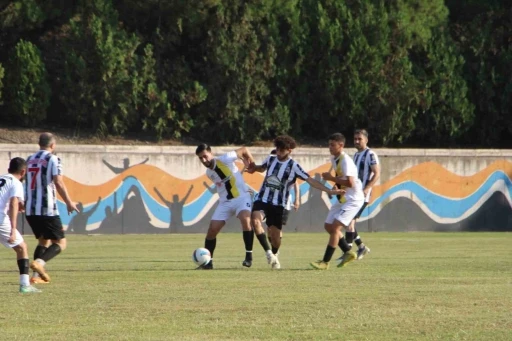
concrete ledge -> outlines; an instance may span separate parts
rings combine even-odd
[[[120,145],[59,145],[56,152],[69,153],[79,153],[140,154],[194,154],[196,146],[142,146]],[[469,157],[495,157],[512,158],[512,149],[401,149],[375,148],[376,153],[381,157],[400,156],[433,157],[458,157],[462,156]],[[23,154],[37,151],[37,145],[33,144],[0,144],[0,152],[23,153]],[[300,147],[292,153],[295,155],[329,155],[328,148],[304,148]],[[212,146],[214,153],[219,153],[226,152],[238,148],[238,146]],[[273,147],[250,147],[251,151],[256,154],[267,154]],[[355,148],[346,148],[347,152],[352,155],[355,151]]]

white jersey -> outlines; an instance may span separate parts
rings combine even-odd
[[[303,170],[297,162],[290,158],[288,160],[281,162],[276,156],[272,155],[265,159],[262,164],[263,167],[267,172],[261,188],[258,194],[258,200],[277,206],[282,206],[286,208],[291,200],[290,191],[298,178],[305,180],[309,179],[309,174]]]
[[[341,204],[347,201],[352,200],[356,201],[364,199],[363,189],[361,181],[358,176],[357,168],[352,159],[343,151],[340,156],[336,158],[331,158],[332,166],[335,171],[336,176],[342,177],[343,180],[347,180],[349,176],[354,177],[355,184],[355,188],[343,188],[346,192],[343,196],[337,195],[338,199]],[[338,188],[342,188],[341,186],[337,185]]]
[[[10,225],[10,221],[8,215],[9,205],[11,198],[16,197],[22,202],[24,201],[23,184],[16,178],[12,174],[8,174],[0,176],[0,225]]]
[[[41,150],[30,156],[27,160],[26,193],[26,197],[25,208],[27,216],[58,216],[57,199],[56,187],[53,181],[54,176],[63,174],[61,162],[59,158],[48,151]]]
[[[379,164],[379,159],[375,152],[369,148],[366,148],[365,150],[356,153],[353,158],[358,171],[358,176],[362,183],[363,190],[369,182],[372,177],[373,172],[371,166]],[[368,203],[371,195],[371,188],[364,200]]]
[[[206,172],[207,177],[215,184],[221,201],[225,201],[233,199],[245,194],[248,192],[248,188],[243,178],[243,177],[235,163],[238,157],[235,151],[232,151],[213,159],[214,164],[213,169],[208,168]]]

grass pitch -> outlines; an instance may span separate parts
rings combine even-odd
[[[0,340],[339,340],[512,340],[512,233],[363,233],[362,237],[372,251],[364,260],[351,262],[346,268],[338,269],[332,264],[328,271],[310,270],[309,262],[322,258],[328,234],[285,233],[280,259],[283,269],[274,272],[269,268],[259,243],[255,239],[253,268],[242,268],[244,249],[241,233],[220,233],[214,259],[215,271],[195,271],[191,256],[194,249],[203,245],[203,235],[170,235],[68,236],[68,250],[47,264],[53,283],[39,286],[43,294],[18,294],[18,277],[14,252],[5,248],[0,259],[0,281],[2,296],[0,307]],[[36,241],[30,236],[26,236],[32,254]]]

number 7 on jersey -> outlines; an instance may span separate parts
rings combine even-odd
[[[31,173],[31,182],[30,186],[31,190],[34,190],[36,186],[36,182],[37,176],[40,170],[40,168],[36,167],[30,167],[29,169],[28,167],[28,172]]]

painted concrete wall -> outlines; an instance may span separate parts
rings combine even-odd
[[[59,202],[59,208],[67,233],[184,233],[205,232],[218,200],[214,187],[205,175],[205,169],[195,157],[194,147],[60,145],[56,151],[63,164],[66,184],[74,201],[81,203],[81,214],[66,215],[64,203]],[[370,204],[363,214],[357,226],[359,231],[481,231],[512,231],[512,150],[453,150],[375,149],[382,163],[382,177],[379,185],[375,187]],[[308,183],[300,183],[301,206],[297,212],[292,211],[285,231],[323,231],[323,222],[332,202],[325,193],[309,188]],[[328,148],[298,148],[292,155],[310,175],[319,178],[319,174],[330,169]],[[7,166],[9,159],[16,156],[26,157],[37,150],[37,146],[1,144],[0,149],[0,164]],[[246,181],[253,190],[258,191],[263,178],[260,174],[244,174]],[[256,160],[261,161],[267,156],[271,148],[250,148]],[[239,222],[234,218],[225,226],[225,231],[240,231]],[[216,147],[213,152],[220,155],[237,147]],[[25,234],[32,232],[25,221],[19,221]],[[347,149],[348,154],[353,155],[355,149]]]

